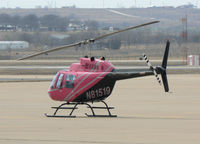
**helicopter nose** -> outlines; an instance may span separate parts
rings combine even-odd
[[[51,91],[49,89],[48,94],[51,98]]]
[[[48,94],[50,97],[51,95],[51,91],[49,89]]]
[[[50,91],[49,89],[48,94],[51,99],[54,99],[54,92],[51,90]]]

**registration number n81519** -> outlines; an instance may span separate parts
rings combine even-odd
[[[86,92],[86,95],[87,99],[92,99],[100,97],[107,96],[111,94],[111,89],[108,85],[107,87],[96,89],[98,90],[91,90]]]

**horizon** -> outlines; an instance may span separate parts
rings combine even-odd
[[[191,4],[199,8],[199,5],[198,0],[189,0],[191,1],[185,0],[178,0],[175,2],[172,0],[164,1],[160,1],[156,2],[151,0],[144,0],[140,1],[136,0],[96,0],[91,1],[87,0],[70,0],[65,1],[61,0],[47,0],[43,1],[33,0],[28,0],[28,2],[24,0],[12,0],[12,2],[9,0],[1,0],[0,3],[0,8],[46,8],[58,8],[67,7],[76,6],[76,8],[146,8],[155,6],[158,7],[164,7],[168,6],[177,7],[182,5],[186,5]]]

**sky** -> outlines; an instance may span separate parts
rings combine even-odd
[[[10,8],[14,8],[18,7],[23,8],[35,8],[36,6],[40,6],[44,7],[46,6],[54,8],[59,8],[65,6],[69,6],[76,5],[76,7],[81,8],[120,8],[124,7],[125,8],[129,8],[134,6],[139,7],[161,6],[173,6],[175,7],[180,5],[184,5],[190,3],[191,3],[199,7],[200,7],[200,0],[155,0],[0,0],[0,7]]]

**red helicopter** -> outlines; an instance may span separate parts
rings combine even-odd
[[[109,107],[105,101],[104,101],[107,97],[111,95],[113,89],[116,81],[120,80],[147,76],[151,75],[155,75],[159,83],[161,84],[161,80],[159,79],[158,74],[161,74],[165,92],[169,92],[169,89],[166,71],[170,43],[168,39],[165,51],[162,64],[161,66],[153,67],[150,63],[146,55],[143,55],[146,62],[150,68],[145,70],[134,72],[117,72],[114,66],[110,62],[106,61],[104,57],[97,59],[93,57],[88,57],[80,58],[80,63],[73,63],[69,69],[70,70],[62,70],[58,72],[52,80],[50,88],[48,92],[49,96],[54,100],[59,101],[63,101],[66,102],[57,107],[53,107],[51,108],[56,109],[53,115],[44,114],[48,117],[77,117],[74,115],[72,115],[74,111],[78,105],[87,105],[91,109],[92,115],[88,115],[86,112],[86,116],[91,117],[117,117],[111,114],[110,109],[114,109],[114,107]],[[55,48],[50,50],[43,51],[20,59],[18,60],[22,60],[62,49],[85,45],[90,43],[94,43],[95,41],[111,35],[133,29],[160,22],[158,21],[154,21],[152,22],[143,24],[107,34],[96,38],[83,41],[73,44]],[[71,109],[70,115],[57,115],[57,111],[61,109]],[[108,115],[96,115],[93,109],[104,109],[108,111]],[[106,106],[102,107],[95,107],[88,104],[90,102],[92,103],[97,102],[101,102]],[[72,105],[73,107],[68,106]]]

